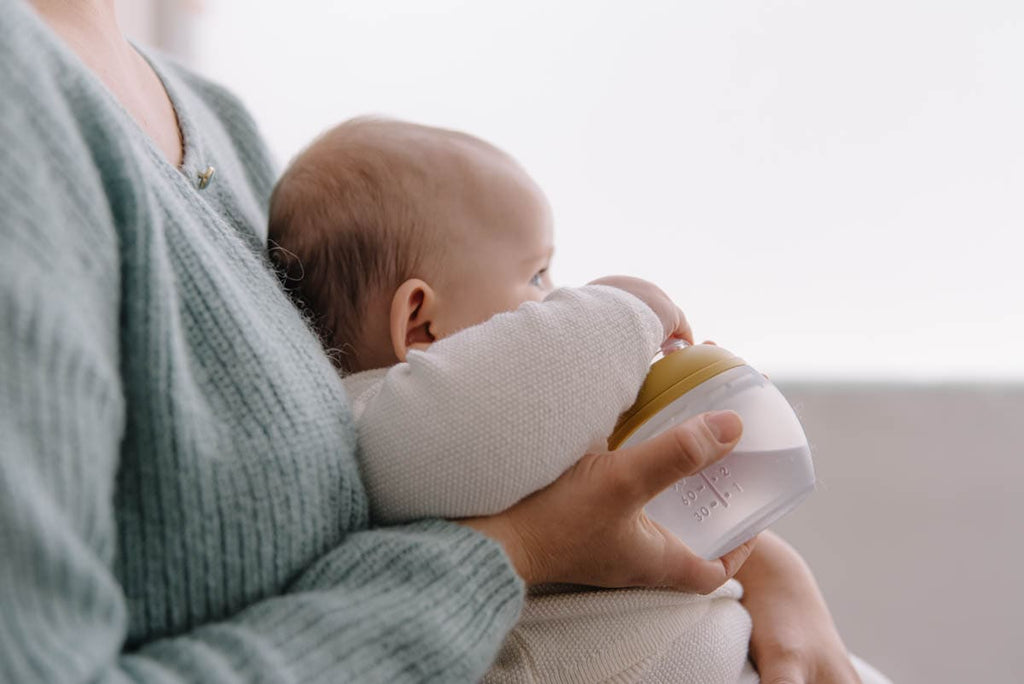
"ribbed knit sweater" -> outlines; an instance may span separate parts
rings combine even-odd
[[[307,327],[280,291],[263,258],[265,205],[274,175],[256,130],[239,104],[221,89],[159,59],[151,60],[171,96],[183,134],[186,154],[180,170],[173,167],[92,74],[20,0],[0,0],[0,682],[208,681],[212,682],[475,681],[484,673],[521,608],[523,588],[498,545],[459,525],[436,520],[385,529],[369,529],[367,500],[354,457],[355,439],[342,385]],[[203,189],[198,174],[211,165],[216,173]]]

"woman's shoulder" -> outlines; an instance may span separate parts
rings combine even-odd
[[[61,100],[74,99],[75,94],[64,87],[75,80],[67,64],[67,51],[45,27],[42,21],[26,3],[13,0],[0,0],[0,92],[4,93],[0,101],[0,108],[5,114],[0,121],[10,122],[9,113],[18,110],[26,111],[39,110],[48,112],[60,108]]]
[[[43,270],[105,274],[116,266],[117,243],[112,206],[107,200],[107,187],[128,196],[132,190],[123,180],[133,169],[112,162],[115,157],[130,158],[124,153],[131,143],[111,135],[118,114],[113,107],[91,106],[98,99],[93,85],[80,77],[81,67],[24,1],[0,0],[0,202],[7,216],[0,226],[11,268],[27,268],[32,264]]]
[[[127,115],[81,60],[44,22],[27,3],[19,0],[0,0],[0,157],[5,163],[14,158],[32,166],[35,173],[74,182],[101,181],[100,176],[117,176],[140,146],[138,141],[122,134]]]

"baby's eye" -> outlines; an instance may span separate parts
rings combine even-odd
[[[541,288],[545,287],[544,278],[548,270],[549,269],[545,268],[539,271],[533,275],[530,281],[530,284],[535,287]]]

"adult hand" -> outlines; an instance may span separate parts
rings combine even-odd
[[[770,532],[764,532],[757,548],[737,576],[744,586],[743,604],[751,615],[753,627],[750,649],[751,658],[758,670],[762,684],[859,684],[860,680],[836,628],[824,599],[807,565],[796,551],[779,537]]]
[[[729,452],[739,439],[743,427],[738,415],[727,410],[694,417],[683,424],[635,446],[619,451],[587,454],[550,486],[529,496],[505,512],[493,516],[460,521],[501,542],[521,577],[529,584],[563,582],[605,587],[654,586],[704,593],[714,590],[737,572],[753,550],[754,539],[716,560],[707,561],[695,555],[681,540],[646,516],[643,507],[650,499],[681,478],[692,475]]]

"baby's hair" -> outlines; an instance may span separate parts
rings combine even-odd
[[[377,118],[358,118],[339,125],[319,137],[290,164],[271,195],[269,227],[270,256],[289,295],[306,312],[325,346],[338,352],[331,357],[343,371],[360,370],[365,317],[370,302],[381,295],[393,293],[402,282],[416,275],[436,234],[429,228],[437,221],[430,198],[433,175],[429,158],[416,143],[428,137],[458,136],[462,134]]]

